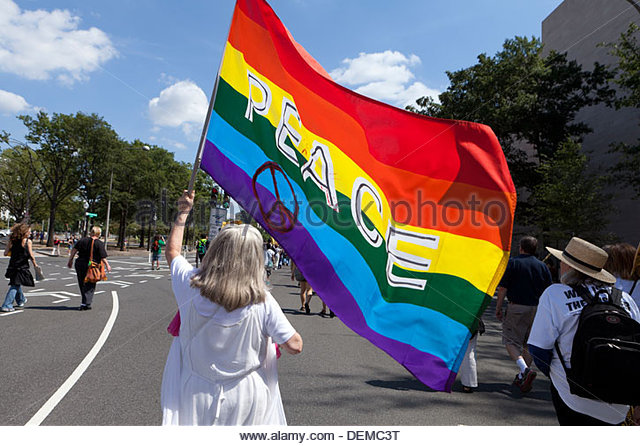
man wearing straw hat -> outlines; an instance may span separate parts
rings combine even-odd
[[[603,299],[611,296],[611,285],[616,281],[615,277],[603,268],[608,256],[604,250],[582,239],[573,237],[563,251],[547,247],[550,253],[561,261],[560,270],[561,284],[553,284],[545,290],[540,298],[538,308],[528,342],[530,351],[539,370],[550,377],[552,401],[560,425],[615,425],[623,422],[629,409],[626,405],[610,404],[594,399],[583,398],[571,393],[565,370],[554,347],[556,342],[566,365],[569,367],[573,342],[582,308],[587,304],[573,287],[583,286],[593,298]],[[621,300],[624,308],[635,321],[640,321],[640,312],[634,301],[627,293],[623,292]]]

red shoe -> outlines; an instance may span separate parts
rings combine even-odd
[[[518,385],[522,393],[528,393],[532,388],[532,384],[537,375],[537,373],[529,368],[527,368],[524,373],[521,381]]]

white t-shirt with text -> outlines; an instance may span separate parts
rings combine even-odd
[[[577,396],[570,393],[566,375],[555,350],[555,342],[557,341],[566,365],[570,367],[572,345],[578,323],[580,313],[586,303],[571,287],[561,284],[553,284],[544,291],[540,298],[537,311],[528,340],[530,344],[546,350],[553,350],[553,355],[550,367],[550,377],[553,384],[565,404],[573,410],[612,424],[621,423],[625,418],[628,411],[628,406],[615,404],[610,404]],[[640,312],[637,305],[629,295],[623,292],[622,302],[625,308],[632,318],[640,322]],[[589,285],[589,290],[593,296],[596,288]]]

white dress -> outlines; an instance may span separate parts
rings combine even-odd
[[[195,270],[181,255],[171,263],[172,285],[179,307],[181,319],[180,335],[173,340],[164,370],[161,397],[164,425],[285,425],[286,421],[278,386],[275,348],[272,339],[279,343],[287,342],[295,332],[275,300],[268,292],[265,303],[252,305],[228,312],[222,307],[200,296],[198,290],[190,287],[189,281]]]

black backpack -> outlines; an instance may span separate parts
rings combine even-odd
[[[583,287],[573,287],[579,296],[588,304],[582,308],[571,351],[571,369],[567,368],[557,342],[555,346],[560,361],[566,373],[571,393],[578,396],[614,404],[640,405],[640,331],[640,323],[631,318],[622,305],[622,292],[614,287],[610,294],[603,290],[595,292],[598,296],[605,292],[608,298],[604,303],[599,297],[594,297]]]

